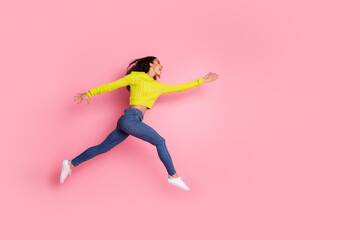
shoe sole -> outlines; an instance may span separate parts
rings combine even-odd
[[[62,184],[65,180],[67,177],[68,176],[65,177],[63,181],[61,181],[61,177],[64,169],[64,167],[66,167],[67,162],[66,161],[68,160],[63,160],[61,172],[60,177],[60,183]]]
[[[167,182],[173,185],[182,189],[186,191],[189,191],[190,189],[191,188],[186,189],[188,188],[184,188],[175,184],[168,180]]]

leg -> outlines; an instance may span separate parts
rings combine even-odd
[[[71,162],[74,167],[78,166],[79,164],[100,154],[104,153],[108,151],[126,139],[126,138],[130,135],[117,128],[112,132],[111,132],[105,140],[100,144],[96,146],[91,147],[86,150],[78,156],[74,158]]]
[[[168,151],[165,143],[165,139],[158,134],[154,129],[139,120],[140,121],[133,122],[134,126],[130,129],[125,131],[129,134],[136,137],[148,142],[155,146],[156,146],[158,154],[166,169],[169,175],[176,177],[177,177],[173,164],[171,157]]]

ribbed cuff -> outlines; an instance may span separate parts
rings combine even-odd
[[[92,97],[91,93],[88,91],[86,92],[89,97]]]
[[[201,78],[197,79],[197,81],[199,86],[203,84],[204,83],[204,79],[202,78]]]

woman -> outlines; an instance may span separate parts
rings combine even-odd
[[[78,100],[78,104],[85,100],[89,103],[92,96],[111,91],[121,87],[127,86],[127,88],[130,92],[130,107],[125,109],[124,113],[117,122],[117,126],[101,144],[89,148],[78,156],[71,160],[63,160],[60,178],[60,183],[63,183],[66,177],[70,174],[73,169],[83,162],[100,154],[108,151],[123,141],[130,135],[134,136],[150,143],[156,147],[160,159],[163,163],[169,175],[167,181],[172,184],[186,190],[190,189],[176,172],[174,168],[173,163],[165,143],[165,139],[158,134],[155,130],[143,122],[143,118],[147,109],[150,109],[158,97],[163,93],[167,93],[184,91],[211,81],[217,79],[218,75],[210,72],[205,76],[194,81],[182,84],[170,85],[156,81],[157,76],[161,76],[163,66],[157,58],[149,55],[148,57],[137,59],[130,63],[127,69],[134,63],[136,64],[129,69],[124,77],[113,82],[107,83],[83,93],[79,93],[74,97],[74,101]]]

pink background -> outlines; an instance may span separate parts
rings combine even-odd
[[[237,0],[213,1],[43,1],[14,1],[1,4],[1,107],[2,113],[1,136],[1,239],[228,239],[294,240],[299,239],[359,239],[359,143],[359,75],[359,3],[350,0],[242,1]],[[189,193],[166,183],[167,172],[158,157],[155,146],[131,136],[110,151],[81,164],[62,185],[58,182],[62,160],[73,158],[88,148],[101,143],[115,127],[118,119],[128,105],[129,94],[125,88],[93,97],[89,106],[84,102],[79,105],[72,101],[75,94],[121,78],[131,60],[151,55],[158,57],[164,67],[161,81],[168,84],[177,84],[195,80],[211,71],[220,75],[216,81],[184,92],[161,95],[143,120],[164,137],[178,173],[191,188]]]

